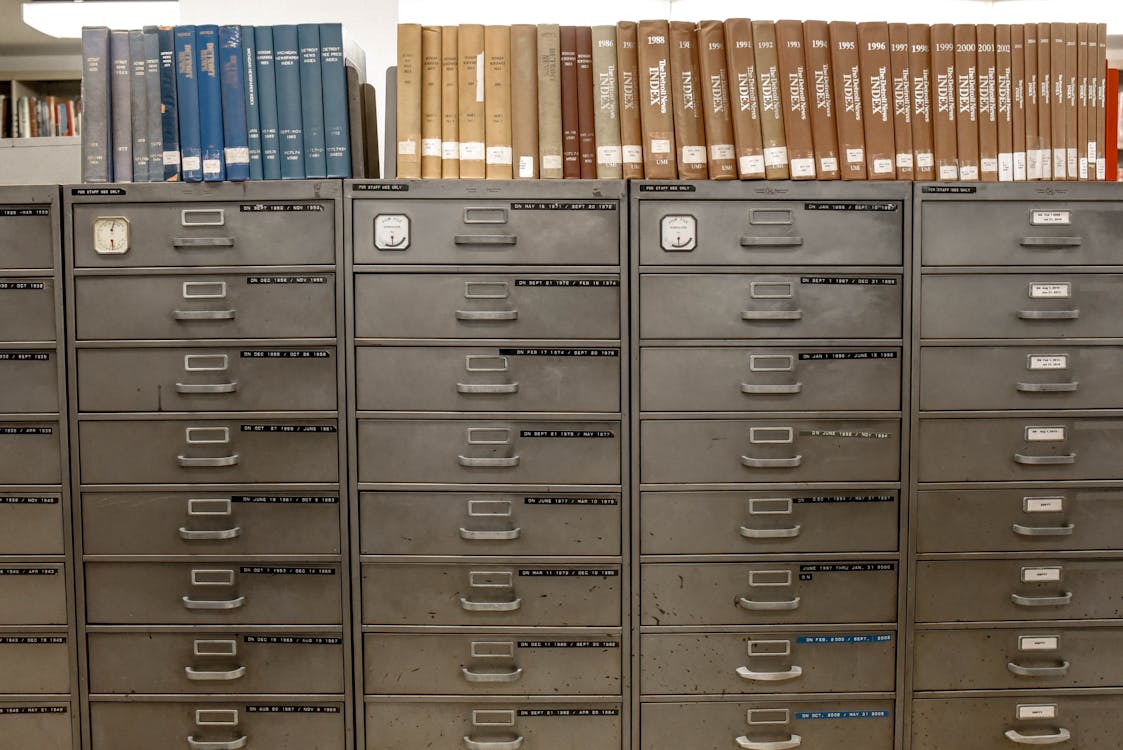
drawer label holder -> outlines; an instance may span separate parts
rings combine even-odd
[[[885,212],[898,210],[899,204],[895,202],[879,201],[874,202],[868,201],[859,202],[845,201],[811,201],[804,204],[805,209],[811,211],[876,211]]]
[[[248,204],[244,203],[240,205],[240,212],[245,213],[276,213],[299,212],[316,212],[321,213],[325,211],[324,205],[320,203],[256,203]]]
[[[863,710],[861,711],[831,711],[797,712],[793,715],[795,719],[819,720],[842,719],[886,719],[890,718],[890,712],[885,710]]]
[[[863,352],[821,352],[799,353],[798,358],[801,361],[825,361],[846,360],[897,359],[898,355],[896,351],[867,351]]]
[[[863,496],[817,496],[793,497],[792,502],[796,504],[817,504],[840,503],[867,503],[896,502],[896,497],[892,495],[865,495]]]
[[[291,496],[231,496],[231,502],[253,504],[284,504],[303,505],[324,504],[339,505],[339,497]]]
[[[620,643],[616,641],[517,641],[518,648],[546,648],[550,649],[563,648],[591,648],[595,649],[616,648],[620,648]]]
[[[48,352],[10,351],[2,351],[0,354],[0,361],[49,361],[51,356]]]
[[[571,718],[592,717],[615,717],[620,715],[619,709],[613,708],[593,709],[521,709],[516,712],[519,717],[567,717]]]
[[[36,207],[34,208],[0,208],[0,218],[36,217],[41,216],[50,216],[50,209],[46,207]]]
[[[344,640],[340,637],[326,636],[292,636],[270,635],[246,635],[242,637],[244,643],[257,644],[290,645],[342,645]]]
[[[598,348],[588,348],[584,349],[576,348],[571,349],[549,348],[502,348],[497,352],[502,356],[533,356],[556,357],[620,357],[620,349]]]
[[[602,210],[613,211],[617,210],[617,203],[610,201],[518,201],[511,203],[511,210],[591,210],[598,211]]]
[[[608,430],[520,430],[520,437],[525,438],[539,438],[556,439],[567,438],[610,439],[615,438],[615,432]]]
[[[579,498],[534,496],[524,498],[524,504],[531,505],[580,507],[583,506],[618,506],[620,502],[617,498],[605,497]]]
[[[887,643],[893,641],[893,634],[885,634],[821,635],[813,635],[799,636],[795,639],[797,644],[816,645],[872,644],[877,643]]]
[[[12,636],[0,636],[0,645],[59,645],[68,643],[66,636],[32,636],[28,637]]]
[[[263,566],[243,566],[239,568],[239,572],[243,574],[293,575],[311,575],[334,576],[336,572],[335,568],[321,567],[285,567]]]
[[[5,706],[0,706],[0,715],[12,715],[23,714],[27,715],[44,714],[65,714],[69,711],[66,706],[17,706],[13,707]]]
[[[619,575],[619,571],[612,569],[519,569],[518,573],[520,577],[615,577]]]
[[[242,358],[265,359],[326,359],[331,357],[331,352],[327,350],[243,350],[239,353]]]
[[[341,713],[341,708],[337,706],[325,705],[246,705],[246,713],[302,714],[336,714]]]
[[[57,505],[60,501],[58,497],[38,497],[0,496],[0,506],[5,505]]]

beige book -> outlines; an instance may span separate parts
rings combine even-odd
[[[1096,125],[1096,170],[1097,180],[1103,181],[1108,179],[1106,171],[1107,115],[1106,96],[1107,36],[1107,29],[1106,24],[1097,24],[1098,57],[1097,68],[1099,75],[1099,79],[1097,108],[1098,114]],[[1116,175],[1111,175],[1111,180],[1116,181]]]
[[[512,165],[515,178],[522,179],[535,179],[539,177],[538,160],[539,145],[538,122],[537,27],[529,24],[512,25],[510,33],[511,45],[511,116],[512,138]]]
[[[425,26],[422,30],[422,65],[421,81],[422,85],[421,108],[421,178],[438,179],[442,176],[442,118],[441,101],[442,97],[441,80],[441,27]]]
[[[619,22],[616,27],[617,41],[618,104],[620,115],[620,127],[622,166],[622,176],[627,179],[640,179],[644,177],[643,142],[639,103],[640,85],[637,54],[637,24],[633,22]]]
[[[485,27],[485,109],[486,179],[511,179],[513,175],[513,159],[511,118],[510,27],[503,25],[490,25]]]
[[[405,179],[421,178],[421,168],[422,70],[422,34],[420,24],[399,24],[398,29],[397,66],[397,111],[396,116],[397,150],[397,177]]]
[[[894,129],[896,179],[901,180],[913,180],[915,175],[912,133],[912,106],[910,88],[910,58],[907,23],[890,23],[889,28],[889,35],[891,70],[891,83]]]
[[[699,67],[696,35],[693,22],[673,22],[669,24],[670,57],[672,108],[677,149],[676,154],[679,179],[708,179],[708,165],[699,78]]]
[[[858,24],[858,45],[859,61],[862,77],[862,93],[866,156],[868,180],[893,180],[896,174],[895,160],[894,125],[892,116],[891,69],[888,24],[884,22],[867,22]]]
[[[1064,101],[1066,180],[1078,180],[1077,116],[1077,45],[1078,23],[1065,23],[1065,97]]]
[[[859,63],[857,25],[852,22],[831,21],[829,25],[833,82],[836,102],[836,119],[841,175],[843,180],[865,180],[867,176],[860,62]]]
[[[442,114],[441,118],[442,160],[442,177],[448,179],[459,179],[459,79],[458,56],[458,26],[444,26],[441,30],[441,87],[442,91],[441,104]]]
[[[925,24],[912,24],[908,26],[909,55],[910,97],[912,112],[912,130],[915,180],[934,180],[936,176],[935,164],[933,152],[933,128],[931,86],[931,50],[930,27]]]
[[[592,26],[592,66],[595,108],[594,112],[596,171],[598,179],[622,179],[622,162],[617,73],[616,27],[612,25]]]
[[[958,155],[954,28],[952,24],[936,24],[931,27],[932,73],[931,85],[933,128],[933,155],[938,180],[953,181],[959,179]]]
[[[1038,32],[1036,23],[1023,24],[1024,63],[1025,127],[1026,168],[1026,180],[1041,180],[1040,140],[1038,126],[1039,119],[1038,104],[1039,87],[1038,68]]]
[[[708,168],[710,180],[737,179],[737,162],[727,80],[724,26],[721,21],[701,21],[697,30],[701,88],[706,142],[708,147]]]
[[[539,157],[539,174],[542,179],[563,179],[561,95],[560,58],[560,27],[556,24],[540,24],[537,28],[538,121]]]
[[[727,19],[724,24],[726,41],[727,67],[731,92],[732,121],[739,178],[743,180],[766,178],[756,78],[755,59],[751,22],[747,19]]]
[[[1088,181],[1088,158],[1087,153],[1088,145],[1088,99],[1087,95],[1088,85],[1088,37],[1089,23],[1078,23],[1077,33],[1076,64],[1077,69],[1076,82],[1076,122],[1077,178],[1081,181]]]
[[[1064,23],[1051,23],[1050,28],[1051,114],[1052,164],[1052,180],[1067,180],[1066,123],[1066,84],[1067,80],[1066,57],[1066,32]]]
[[[1013,175],[1013,181],[1027,181],[1026,121],[1025,68],[1025,58],[1024,27],[1018,23],[1010,26],[1011,42],[1011,120]]]
[[[801,21],[782,20],[775,23],[780,97],[783,106],[786,144],[788,152],[790,177],[795,180],[816,179],[816,167],[807,81],[806,65],[803,44],[803,30]]]
[[[808,93],[817,176],[821,180],[840,180],[837,126],[835,119],[829,28],[828,22],[811,20],[803,23],[805,63],[807,74]]]
[[[1052,179],[1052,84],[1051,67],[1052,63],[1051,42],[1051,23],[1038,23],[1038,61],[1037,65],[1038,85],[1038,145],[1040,177],[1046,181]]]
[[[780,91],[778,55],[774,22],[768,21],[754,21],[752,25],[762,132],[764,147],[763,151],[767,179],[789,179],[790,173],[784,121],[783,106]]]
[[[975,27],[976,41],[978,125],[979,131],[979,164],[980,180],[988,182],[998,181],[998,130],[997,109],[995,28],[993,24],[980,24]]]
[[[976,26],[967,24],[958,24],[954,27],[957,122],[957,148],[959,164],[959,180],[976,181],[980,180],[979,163],[980,150],[977,95],[978,91]]]
[[[486,129],[485,125],[484,36],[484,26],[476,24],[463,24],[458,29],[458,48],[460,84],[459,101],[460,177],[467,179],[482,179],[486,176],[485,161],[485,145]]]
[[[637,57],[640,74],[640,106],[645,175],[647,179],[675,179],[677,175],[677,165],[670,76],[669,23],[664,20],[648,20],[637,23]]]

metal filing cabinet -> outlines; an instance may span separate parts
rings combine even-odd
[[[79,598],[87,750],[185,746],[191,750],[345,750],[353,746],[349,543],[342,354],[343,307],[341,183],[332,181],[276,183],[64,187],[70,345],[71,463],[76,479],[76,537],[81,555]]]
[[[42,748],[46,750],[68,750],[77,744],[79,733],[79,712],[68,474],[65,457],[67,434],[65,415],[62,274],[58,186],[0,188],[0,384],[0,558],[0,748]]]
[[[635,451],[633,455],[638,652],[634,668],[639,709],[636,750],[743,747],[752,750],[863,748],[893,750],[902,730],[898,708],[903,656],[898,625],[903,609],[901,512],[908,441],[901,415],[908,410],[905,331],[909,330],[907,258],[911,228],[911,186],[863,183],[637,183],[631,185],[632,284],[632,330],[638,367],[633,379]]]
[[[1123,289],[1123,201],[1115,186],[1056,183],[1018,185],[915,185],[916,308],[912,528],[911,749],[969,747],[987,750],[1028,744],[1094,750],[1119,746],[1121,677],[1123,546],[1119,539],[1119,432],[1123,423],[1123,394],[1118,386],[1123,335],[1117,290]]]
[[[537,748],[556,750],[619,750],[629,735],[628,625],[629,569],[627,482],[628,361],[624,319],[627,304],[626,191],[624,182],[353,181],[345,184],[348,235],[348,332],[352,489],[358,500],[354,572],[359,735],[367,750],[399,750],[406,747]]]

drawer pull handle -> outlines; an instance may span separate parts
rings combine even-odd
[[[224,394],[235,393],[238,389],[238,382],[234,382],[217,384],[192,384],[176,383],[176,391],[181,394]]]
[[[519,466],[520,460],[520,456],[489,458],[482,458],[470,457],[459,455],[458,460],[460,466],[468,468],[511,468]]]
[[[1019,310],[1017,314],[1018,318],[1024,320],[1074,320],[1079,319],[1080,315],[1079,309],[1072,309],[1070,310]]]
[[[206,248],[227,248],[234,247],[235,243],[235,239],[231,237],[201,237],[199,238],[174,238],[172,244],[174,248],[183,249]]]
[[[507,541],[520,539],[521,534],[521,528],[517,528],[509,530],[472,530],[460,527],[460,537],[465,540],[480,541]]]
[[[1018,453],[1014,453],[1014,461],[1020,464],[1027,465],[1068,465],[1075,464],[1076,460],[1076,453],[1058,455],[1044,456],[1031,456]]]
[[[1011,600],[1015,605],[1025,607],[1040,607],[1063,606],[1070,604],[1073,598],[1072,592],[1067,592],[1058,596],[1027,596],[1016,594],[1011,594]]]
[[[186,667],[185,672],[188,679],[194,681],[230,681],[239,679],[246,675],[247,670],[245,666],[241,666],[232,670],[222,671],[211,671],[197,670],[191,667]]]
[[[460,246],[513,246],[517,244],[518,237],[515,235],[484,235],[471,234],[467,235],[454,235],[454,244]]]
[[[790,600],[784,601],[756,601],[741,597],[738,600],[738,605],[743,609],[750,611],[787,611],[796,610],[800,606],[801,598],[798,596]]]
[[[784,681],[799,678],[802,674],[802,668],[798,666],[794,666],[785,671],[775,671],[763,672],[753,671],[743,666],[737,668],[736,672],[739,677],[745,680],[770,682],[777,681]]]
[[[521,598],[517,598],[511,601],[503,602],[481,602],[473,601],[461,596],[460,603],[463,610],[471,612],[509,612],[518,611],[521,607]]]
[[[1052,734],[1040,735],[1029,735],[1023,734],[1015,730],[1007,730],[1004,735],[1011,741],[1018,744],[1029,745],[1049,745],[1058,744],[1069,741],[1072,737],[1068,729],[1061,728]]]
[[[802,462],[802,456],[798,455],[790,458],[778,458],[772,459],[741,456],[741,461],[742,465],[748,468],[777,469],[782,468],[792,468],[799,467]]]
[[[205,321],[232,320],[236,317],[236,310],[219,310],[215,311],[209,310],[190,311],[184,310],[175,310],[173,314],[174,319],[178,321]]]
[[[789,311],[779,310],[777,311],[742,311],[741,316],[742,320],[747,321],[796,321],[802,319],[802,310]]]
[[[743,526],[740,527],[740,533],[742,537],[750,539],[785,539],[798,537],[801,532],[801,525],[798,524],[792,527],[773,529],[756,529]]]
[[[474,311],[456,310],[456,319],[462,321],[513,321],[518,319],[518,310],[500,311]]]
[[[1023,536],[1039,537],[1050,536],[1072,536],[1075,526],[1071,523],[1060,526],[1052,527],[1027,526],[1015,523],[1011,526],[1014,533]]]
[[[238,464],[240,460],[239,454],[234,454],[229,456],[196,458],[178,455],[176,460],[178,465],[183,468],[204,468],[227,467],[234,466]]]
[[[1065,676],[1068,672],[1070,665],[1069,661],[1063,661],[1060,665],[1043,667],[1027,667],[1019,665],[1014,662],[1009,662],[1007,666],[1009,671],[1014,675],[1026,677],[1058,677]]]
[[[1075,392],[1078,390],[1078,382],[1056,383],[1036,383],[1018,382],[1016,386],[1017,391],[1027,393],[1042,393]]]
[[[465,680],[474,683],[510,683],[518,681],[521,677],[523,673],[523,668],[517,668],[513,671],[509,672],[496,673],[490,672],[476,672],[462,667],[462,673]]]
[[[238,609],[244,606],[246,602],[246,597],[242,596],[229,600],[196,600],[184,595],[182,599],[185,608],[190,610],[201,611],[225,611]]]
[[[803,238],[800,236],[782,236],[778,237],[760,236],[742,236],[740,239],[740,246],[745,247],[794,247],[803,245]]]
[[[512,740],[504,741],[479,741],[473,740],[467,736],[463,736],[463,742],[466,750],[520,750],[524,743],[524,739],[521,735]]]
[[[241,750],[247,746],[248,738],[244,736],[228,741],[203,741],[197,740],[192,736],[188,736],[187,741],[190,750]]]
[[[1082,238],[1078,236],[1058,237],[1036,236],[1028,236],[1020,238],[1020,246],[1031,248],[1057,248],[1078,247],[1082,245]]]
[[[457,392],[463,394],[482,394],[497,395],[514,394],[519,391],[519,382],[508,384],[473,384],[457,383]]]
[[[799,394],[802,390],[802,383],[771,385],[765,385],[741,383],[741,392],[748,395],[765,394]]]
[[[180,538],[187,541],[218,541],[235,539],[241,536],[241,527],[219,530],[191,530],[180,526],[179,531]]]
[[[788,740],[775,741],[769,742],[755,742],[744,736],[737,737],[736,742],[738,746],[747,750],[792,750],[801,746],[802,740],[800,735],[792,734]]]

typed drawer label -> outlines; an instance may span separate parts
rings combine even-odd
[[[1020,651],[1056,651],[1059,647],[1059,637],[1055,636],[1020,636],[1018,640],[1018,646]]]
[[[1066,226],[1071,225],[1071,211],[1067,210],[1033,210],[1031,213],[1031,220],[1030,222],[1032,226]]]
[[[1064,370],[1068,368],[1068,355],[1064,354],[1043,354],[1041,355],[1029,355],[1029,359],[1028,366],[1029,370]]]
[[[1071,282],[1040,282],[1038,283],[1032,283],[1030,287],[1030,297],[1033,299],[1067,299],[1071,297]]]
[[[1041,426],[1039,427],[1027,427],[1025,430],[1025,440],[1028,442],[1060,442],[1066,440],[1066,428],[1063,426]]]

